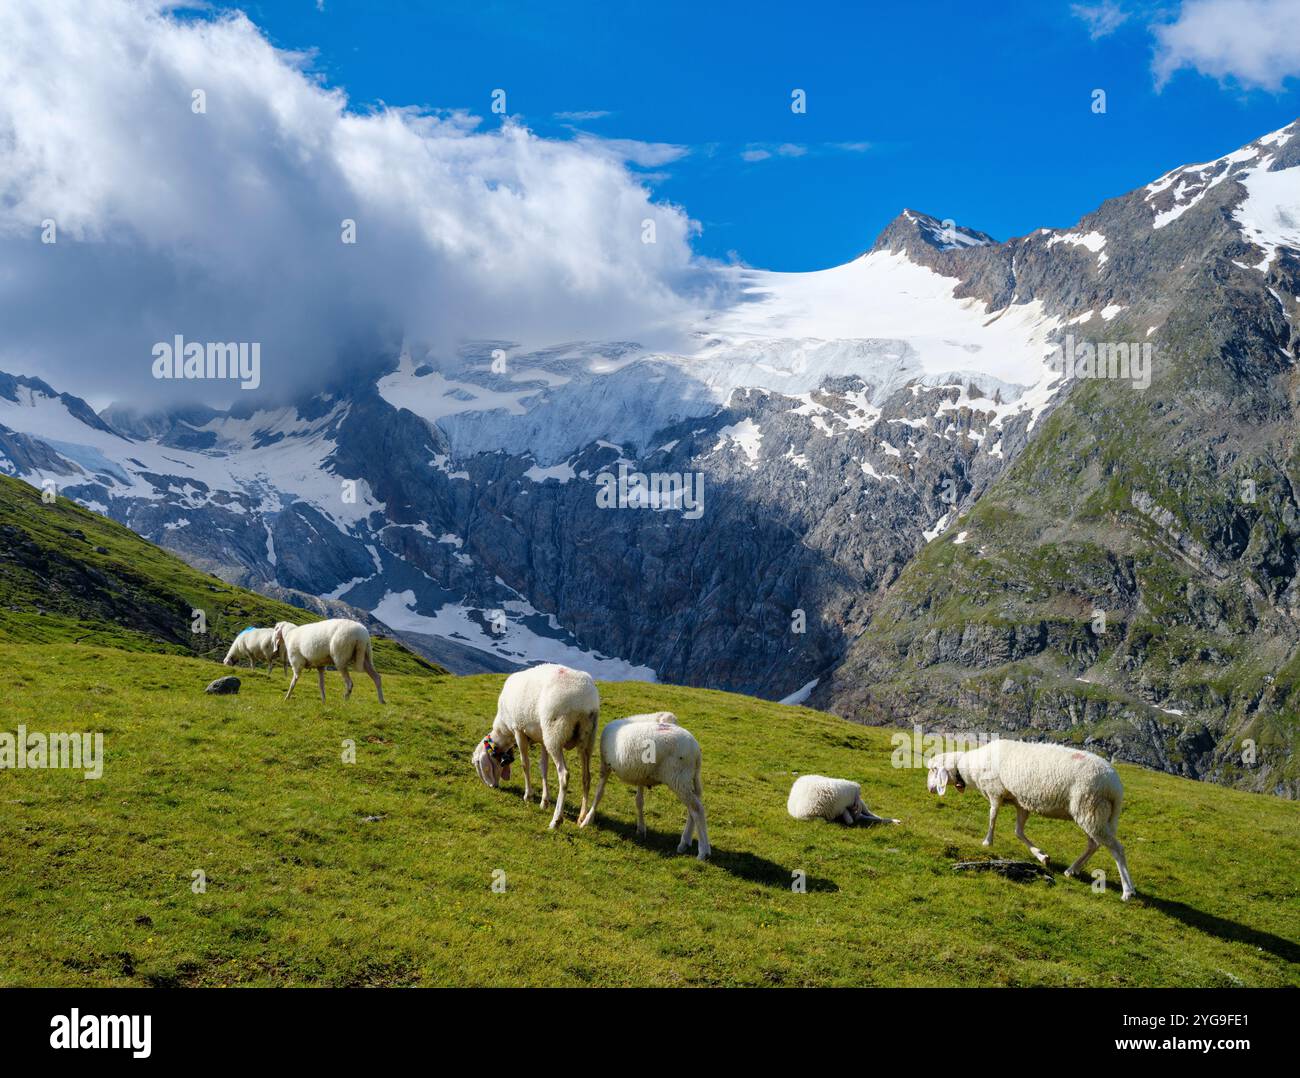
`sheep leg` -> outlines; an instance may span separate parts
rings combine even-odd
[[[1000,807],[1000,802],[990,798],[990,810],[988,831],[982,842],[983,846],[987,847],[991,846],[993,839],[995,826]]]
[[[1032,855],[1045,867],[1048,863],[1048,855],[1037,847],[1024,833],[1024,824],[1029,815],[1029,810],[1017,806],[1017,816],[1015,829],[1016,835],[1029,849]]]
[[[697,859],[705,860],[711,855],[711,847],[708,838],[705,811],[701,798],[692,792],[689,808],[690,813],[694,820],[698,834],[697,841]]]
[[[350,677],[347,666],[340,666],[339,670],[342,676],[345,686],[344,700],[349,699],[353,689],[353,683]]]
[[[325,684],[325,672],[323,667],[317,668],[319,689],[322,702],[326,701]]]
[[[554,814],[549,825],[550,830],[558,828],[563,818],[563,809],[568,781],[568,771],[562,747],[556,745],[548,749],[555,760],[558,782],[558,789]]]
[[[530,759],[528,750],[529,742],[522,734],[518,734],[516,738],[519,759],[523,770],[524,782],[523,801],[528,802],[531,797],[531,770]],[[543,781],[545,781],[545,765],[543,761]]]
[[[678,853],[686,852],[689,848],[695,825],[695,819],[688,798],[679,796],[686,809],[686,819],[681,839],[677,848]]]
[[[296,666],[293,670],[292,678],[284,698],[287,701],[290,697],[299,678],[300,674],[300,670]]]
[[[865,823],[869,825],[880,824],[891,824],[900,822],[899,820],[891,818],[886,818],[878,816],[873,813],[859,800],[858,804],[855,810],[854,815],[855,823]]]
[[[1063,872],[1066,877],[1072,877],[1083,868],[1083,867],[1100,846],[1100,843],[1089,834],[1086,850]]]
[[[367,648],[363,661],[363,667],[374,683],[376,688],[379,704],[385,704],[383,693],[381,679],[379,674],[373,664],[371,650]]]
[[[849,825],[853,825],[855,821],[855,817],[850,809],[845,809],[839,818],[843,822]]]
[[[548,778],[549,768],[549,756],[544,743],[540,746],[541,790],[540,808],[546,808],[549,800]]]
[[[580,820],[587,812],[591,786],[591,739],[589,736],[579,748],[581,755],[583,792],[579,815]]]
[[[1124,848],[1117,838],[1111,838],[1104,841],[1112,854],[1119,870],[1123,887],[1122,900],[1126,901],[1136,893],[1129,874]]]
[[[601,775],[591,804],[585,817],[580,819],[579,826],[584,827],[591,823],[594,818],[597,806],[603,795],[607,780],[612,769],[606,764],[602,763]]]
[[[644,794],[645,788],[641,786],[635,786],[635,799],[637,811],[637,832],[639,837],[644,838],[647,833],[644,817]]]

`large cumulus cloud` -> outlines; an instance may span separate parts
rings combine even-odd
[[[711,275],[691,254],[693,223],[681,208],[656,201],[635,165],[663,166],[683,151],[675,147],[594,139],[548,140],[513,122],[485,124],[470,115],[391,108],[357,112],[342,92],[313,78],[308,58],[276,50],[244,15],[179,16],[160,4],[134,0],[115,4],[5,0],[0,15],[0,368],[42,374],[62,388],[91,397],[161,403],[179,388],[150,378],[150,345],[180,332],[188,339],[262,341],[264,385],[273,393],[300,392],[403,335],[449,349],[463,339],[498,339],[533,344],[576,339],[637,339],[666,345],[711,283]],[[342,220],[356,220],[356,245],[341,243]],[[40,243],[44,220],[56,222],[58,243]],[[206,113],[191,110],[195,89],[206,95]],[[655,243],[642,242],[646,219],[655,221]]]

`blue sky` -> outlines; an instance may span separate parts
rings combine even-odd
[[[331,85],[345,89],[355,109],[378,102],[470,110],[492,127],[491,91],[505,89],[508,111],[540,135],[564,138],[577,131],[682,147],[680,158],[649,168],[657,197],[680,204],[703,226],[694,248],[702,254],[788,271],[819,268],[851,259],[906,205],[1005,237],[1074,222],[1105,197],[1122,194],[1176,165],[1217,156],[1300,116],[1300,93],[1284,58],[1255,58],[1253,38],[1223,56],[1214,0],[1200,0],[1202,27],[1187,26],[1167,81],[1159,89],[1152,62],[1160,46],[1152,26],[1190,20],[1177,3],[1157,9],[1138,4],[1056,2],[859,4],[621,2],[577,0],[547,5],[486,0],[427,3],[369,0],[284,0],[237,4],[279,48],[315,50],[314,69]],[[807,91],[807,112],[798,116],[789,108],[793,88]],[[1107,112],[1092,112],[1093,90],[1105,89]],[[1286,31],[1263,24],[1262,41]]]

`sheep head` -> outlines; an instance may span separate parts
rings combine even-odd
[[[950,780],[959,793],[964,792],[966,785],[959,769],[959,760],[962,754],[954,752],[937,755],[930,760],[927,780],[927,790],[943,797]]]
[[[490,734],[476,744],[472,757],[473,764],[481,780],[491,788],[497,788],[501,781],[510,779],[510,766],[513,761],[514,751],[502,745]]]

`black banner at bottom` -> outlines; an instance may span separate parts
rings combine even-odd
[[[1199,1059],[1198,1072],[1295,1059],[1297,993],[1288,990],[888,989],[797,990],[394,989],[76,990],[11,989],[1,992],[7,1055],[94,1067],[112,1057],[132,1065],[233,1064],[247,1060],[341,1064],[386,1059],[395,1052],[442,1052],[467,1034],[486,1035],[498,1062],[515,1053],[548,1055],[543,1043],[552,1032],[568,1047],[571,1033],[626,1049],[629,1035],[647,1047],[658,1037],[670,1037],[675,1053],[698,1041],[704,1050],[738,1042],[779,1059],[809,1059],[840,1047],[860,1062],[864,1044],[897,1038],[899,1051],[986,1049],[995,1044],[1022,1045],[1035,1056],[1176,1062],[1180,1069]]]

